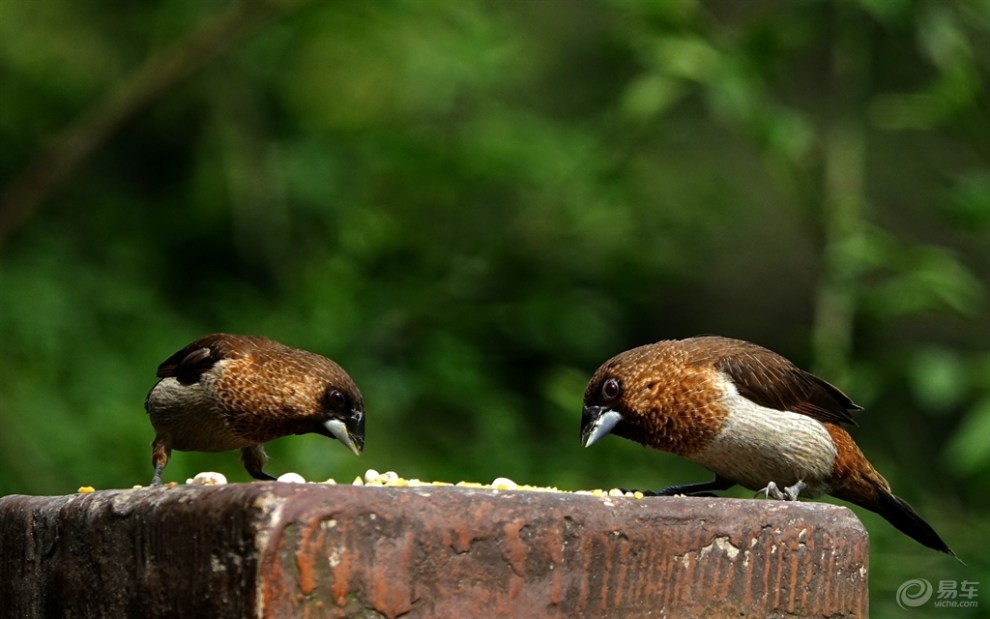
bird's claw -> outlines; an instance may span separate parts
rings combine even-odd
[[[758,490],[753,497],[755,498],[763,494],[767,499],[772,498],[776,500],[789,501],[797,500],[801,491],[807,486],[803,480],[798,480],[794,485],[785,487],[781,490],[774,481],[770,481],[765,488]]]
[[[164,465],[159,466],[155,466],[154,474],[150,482],[149,487],[159,487],[163,486],[162,473]]]

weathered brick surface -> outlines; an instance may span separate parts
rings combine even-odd
[[[867,615],[867,535],[850,510],[825,504],[700,498],[605,499],[567,494],[475,490],[449,487],[385,488],[255,483],[213,487],[108,491],[63,497],[8,496],[0,500],[0,599],[5,617],[196,617],[629,617],[754,616],[857,617]]]

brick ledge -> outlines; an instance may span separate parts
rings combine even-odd
[[[58,497],[0,497],[0,595],[10,616],[390,617],[542,616],[547,617],[727,616],[858,617],[867,615],[868,534],[850,510],[828,504],[709,498],[600,498],[574,494],[439,487],[387,488],[265,482],[212,487],[182,486],[171,489],[112,490]]]

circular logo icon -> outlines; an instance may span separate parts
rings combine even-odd
[[[903,609],[918,607],[926,603],[931,598],[933,591],[933,586],[929,581],[923,578],[917,578],[906,581],[900,585],[896,593],[896,600],[899,606]]]

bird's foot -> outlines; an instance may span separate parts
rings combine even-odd
[[[755,498],[763,494],[767,499],[772,498],[776,500],[791,501],[797,500],[801,491],[807,486],[803,480],[798,480],[795,484],[786,487],[781,490],[774,481],[770,481],[765,488],[758,490],[753,497]]]
[[[151,487],[161,487],[163,484],[162,476],[163,466],[156,466],[154,473],[149,485]]]

